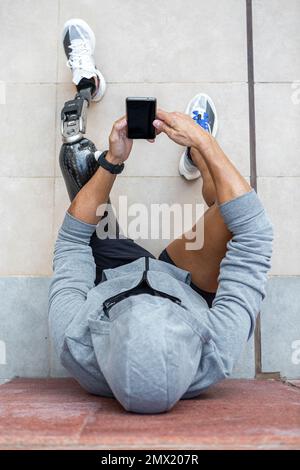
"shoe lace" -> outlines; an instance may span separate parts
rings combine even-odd
[[[202,116],[197,110],[195,110],[191,113],[193,113],[193,120],[202,127],[202,128],[210,133],[211,133],[211,127],[208,120],[209,118],[208,113],[204,112]]]
[[[69,46],[70,50],[71,48],[70,56],[67,62],[67,66],[72,69],[76,68],[83,69],[87,71],[93,71],[95,67],[93,62],[91,53],[90,49],[82,39],[74,39]]]

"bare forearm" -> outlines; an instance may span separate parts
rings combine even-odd
[[[219,204],[232,200],[250,191],[251,187],[245,179],[239,172],[222,150],[214,138],[210,137],[209,145],[203,146],[203,140],[196,146],[208,167],[216,188],[217,198]],[[193,162],[197,165],[197,161]]]
[[[89,224],[97,224],[104,213],[103,206],[97,216],[97,210],[101,204],[105,206],[108,200],[111,189],[115,180],[116,176],[105,169],[100,167],[90,180],[84,186],[79,192],[73,201],[68,211],[75,218]],[[115,121],[109,137],[109,150],[105,157],[106,161],[113,165],[122,165],[128,158],[132,147],[133,141],[127,137],[127,124],[125,116]]]
[[[77,194],[69,208],[68,212],[76,218],[86,223],[93,224],[97,224],[102,216],[96,215],[98,207],[103,204],[106,204],[108,200],[110,192],[116,177],[101,167]]]
[[[217,199],[220,204],[227,202],[250,191],[250,186],[226,156],[219,146],[215,139],[207,132],[200,127],[191,117],[185,114],[176,112],[170,113],[160,109],[157,112],[157,117],[153,124],[158,131],[166,133],[174,142],[187,147],[194,147],[200,154],[198,158],[203,158],[211,174],[213,180],[216,187]],[[193,157],[193,161],[201,172],[200,164]]]

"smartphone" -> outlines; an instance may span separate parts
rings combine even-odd
[[[156,98],[152,97],[127,97],[126,100],[127,129],[127,134],[128,138],[133,139],[155,139],[155,129],[153,125],[156,115]]]

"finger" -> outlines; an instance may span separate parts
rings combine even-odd
[[[118,131],[125,129],[127,125],[127,121],[125,116],[122,117],[115,122],[113,127]]]
[[[155,128],[154,122],[153,120],[152,124],[155,129],[155,135],[158,136],[161,132],[162,131],[157,128]]]
[[[148,139],[146,140],[150,143],[154,143],[155,141],[155,139]]]
[[[158,109],[156,115],[156,117],[160,120],[164,121],[165,122],[170,126],[172,127],[174,123],[174,121],[172,113],[167,112],[161,109]]]
[[[160,120],[156,119],[153,123],[154,127],[160,132],[163,132],[166,133],[170,138],[173,133],[173,129],[164,122]]]

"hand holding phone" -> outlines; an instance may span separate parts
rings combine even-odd
[[[154,129],[153,122],[156,117],[156,98],[150,97],[126,97],[126,107],[127,129],[127,135],[129,139],[155,139],[156,134]]]

